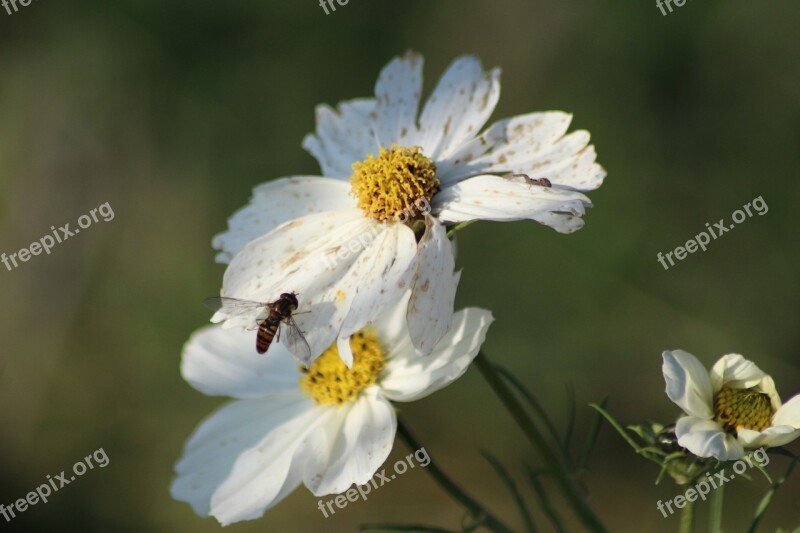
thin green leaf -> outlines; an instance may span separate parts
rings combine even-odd
[[[592,422],[589,432],[587,440],[580,455],[578,463],[578,469],[581,470],[585,469],[588,464],[589,458],[599,436],[602,425],[603,418],[600,412],[598,412]],[[601,401],[600,405],[603,409],[608,404],[608,396]]]
[[[566,531],[562,522],[552,505],[547,494],[547,493],[539,479],[541,472],[534,471],[528,464],[526,466],[531,483],[539,499],[539,502],[542,510],[558,533],[565,533]]]
[[[496,371],[514,387],[525,399],[544,424],[551,437],[555,443],[560,445],[561,439],[557,430],[551,419],[548,416],[546,412],[536,398],[517,377],[503,367],[495,366]]]
[[[490,463],[513,497],[522,517],[525,526],[525,530],[530,533],[534,533],[537,531],[523,497],[519,491],[514,481],[503,466],[496,458],[486,451],[481,451],[481,455]]]
[[[603,416],[608,422],[619,434],[637,453],[641,453],[645,449],[634,441],[630,436],[625,429],[621,427],[617,421],[608,413],[607,413],[603,407],[594,403],[590,403],[589,405]]]
[[[564,450],[569,450],[574,430],[576,416],[575,393],[574,386],[570,383],[566,384],[567,400],[567,423],[563,443]]]

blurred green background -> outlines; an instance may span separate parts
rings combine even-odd
[[[172,468],[190,431],[224,399],[205,397],[182,382],[178,369],[181,345],[210,315],[199,302],[218,291],[224,267],[214,263],[210,239],[249,198],[251,187],[277,176],[318,173],[316,162],[299,147],[303,135],[314,129],[314,105],[370,95],[379,69],[408,47],[424,53],[427,92],[454,56],[470,52],[503,69],[503,94],[494,119],[536,110],[560,109],[574,113],[573,128],[587,128],[609,174],[580,233],[566,237],[533,223],[477,224],[459,234],[459,267],[464,268],[457,304],[491,308],[497,318],[484,348],[524,381],[563,425],[567,383],[577,391],[581,439],[591,415],[586,403],[611,395],[610,408],[624,424],[651,418],[669,423],[679,412],[665,396],[660,351],[683,347],[709,365],[725,352],[740,351],[774,376],[784,400],[800,391],[798,235],[800,112],[800,11],[796,2],[692,1],[664,17],[653,2],[533,2],[352,0],[327,16],[314,0],[274,2],[151,0],[67,3],[39,0],[10,16],[0,9],[0,251],[11,253],[107,201],[116,215],[10,272],[0,266],[4,312],[0,327],[0,502],[10,503],[97,448],[104,447],[111,464],[84,476],[0,529],[27,531],[219,531],[214,519],[203,520],[168,494]],[[403,408],[401,414],[440,467],[517,529],[521,525],[511,501],[478,450],[492,450],[523,484],[521,464],[535,462],[521,434],[473,368],[451,388]],[[310,493],[302,488],[260,520],[231,526],[230,531],[353,531],[360,524],[378,521],[422,522],[457,529],[463,511],[418,468],[368,498],[323,520]],[[654,486],[657,471],[605,427],[585,478],[596,510],[614,532],[677,531],[678,517],[663,519],[655,504],[681,493],[669,480]],[[770,212],[753,218],[666,272],[655,254],[668,251],[760,195]],[[727,485],[725,531],[742,531],[768,484],[759,476]],[[800,524],[798,475],[778,494],[761,531]],[[770,470],[777,476],[786,464],[775,458]],[[393,458],[407,452],[398,442]],[[708,505],[698,506],[703,524]]]

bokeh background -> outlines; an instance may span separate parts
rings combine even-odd
[[[610,396],[610,410],[624,423],[673,420],[678,412],[664,395],[660,351],[681,346],[709,364],[731,350],[743,353],[773,375],[784,398],[800,392],[798,237],[800,110],[800,11],[795,1],[691,1],[664,17],[653,2],[352,0],[327,16],[315,0],[250,2],[125,0],[67,3],[39,0],[10,16],[0,9],[0,250],[9,254],[107,201],[116,215],[10,272],[0,267],[3,312],[0,327],[0,502],[11,503],[100,446],[111,464],[91,472],[0,528],[23,531],[219,531],[216,521],[197,518],[187,505],[169,499],[173,463],[195,425],[225,400],[206,397],[184,384],[178,372],[181,345],[210,315],[199,302],[218,291],[224,267],[214,263],[210,239],[249,198],[251,187],[275,177],[319,172],[315,161],[299,147],[302,137],[314,128],[314,105],[370,95],[379,70],[392,56],[412,47],[424,54],[427,91],[454,56],[470,52],[503,69],[503,94],[493,119],[536,110],[560,109],[574,113],[573,128],[589,129],[608,176],[580,233],[565,237],[534,223],[476,224],[459,234],[459,267],[464,268],[457,304],[490,307],[496,316],[485,350],[533,389],[560,425],[565,423],[567,385],[576,389],[580,442],[592,415],[586,403]],[[513,503],[478,450],[490,449],[523,484],[522,464],[536,464],[521,434],[473,368],[454,387],[403,408],[401,415],[440,466],[508,523],[521,527]],[[312,495],[302,488],[260,520],[229,527],[230,531],[354,531],[361,524],[379,521],[420,522],[457,529],[463,513],[419,468],[324,520]],[[656,467],[635,455],[607,426],[602,432],[585,479],[598,513],[614,532],[676,531],[679,518],[662,518],[655,504],[681,492],[668,480],[655,486]],[[665,272],[655,254],[668,251],[760,195],[770,208]],[[742,531],[768,484],[757,474],[752,481],[738,479],[726,488],[726,531]],[[760,531],[800,525],[797,475],[777,496]],[[774,458],[771,469],[778,476],[786,463]],[[398,442],[392,460],[408,451]],[[702,525],[708,506],[698,506]]]

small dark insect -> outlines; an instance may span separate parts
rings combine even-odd
[[[505,177],[509,179],[518,178],[522,178],[526,184],[531,185],[535,185],[548,188],[552,187],[552,183],[549,179],[545,177],[541,178],[531,178],[526,174],[512,174]]]
[[[285,336],[287,348],[297,357],[302,360],[310,359],[311,351],[307,342],[292,316],[295,312],[299,305],[296,293],[290,292],[281,294],[276,301],[269,303],[253,301],[227,297],[214,297],[204,300],[205,305],[215,311],[219,311],[231,317],[250,315],[256,313],[260,317],[266,310],[266,316],[256,319],[254,326],[247,329],[257,329],[256,349],[259,354],[266,353],[275,337],[280,342],[282,331]]]
[[[672,453],[680,451],[682,448],[678,443],[678,439],[675,433],[676,424],[672,424],[667,426],[666,426],[657,434],[656,439],[657,444],[667,453]]]

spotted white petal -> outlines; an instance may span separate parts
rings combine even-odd
[[[319,105],[316,110],[316,133],[307,135],[303,142],[303,147],[316,158],[320,165],[323,175],[339,179],[347,179],[352,173],[352,163],[364,159],[367,154],[377,153],[378,144],[372,129],[372,116],[375,110],[375,99],[368,99],[357,99],[340,103],[335,110],[326,105]]]
[[[289,479],[289,461],[276,462],[272,473],[271,487],[264,493],[258,509],[251,509],[238,513],[231,513],[220,499],[220,487],[229,480],[239,478],[233,471],[241,455],[259,445],[271,431],[288,423],[299,425],[312,423],[313,404],[296,391],[271,396],[264,400],[249,400],[232,402],[216,412],[200,424],[186,444],[183,456],[176,465],[176,477],[171,486],[171,494],[175,499],[189,503],[199,516],[213,515],[225,523],[257,517],[269,506],[277,502],[277,496],[291,490],[299,484],[299,479]],[[300,445],[300,441],[288,438],[282,443],[284,452],[290,454]],[[282,491],[284,483],[289,485],[288,490]]]
[[[455,263],[452,245],[448,238],[446,228],[432,217],[425,215],[426,230],[418,246],[418,263],[413,283],[413,290],[409,303],[407,313],[408,327],[415,346],[422,354],[429,354],[451,326],[455,296],[461,272],[454,273]]]
[[[663,361],[662,369],[666,384],[666,392],[669,398],[688,414],[694,417],[709,419],[713,417],[712,396],[712,388],[708,373],[697,358],[691,354],[682,350],[664,351],[662,355]]]
[[[238,252],[249,242],[271,231],[282,224],[305,215],[355,207],[356,201],[350,194],[350,186],[346,182],[320,177],[297,176],[289,178],[283,178],[265,183],[255,188],[249,203],[229,218],[227,230],[215,236],[212,241],[212,246],[221,252],[215,257],[218,263],[229,263]]]
[[[248,244],[233,260],[226,271],[222,292],[224,296],[260,301],[273,301],[281,292],[296,291],[301,305],[296,320],[309,342],[313,359],[325,350],[339,337],[348,337],[373,321],[383,306],[400,298],[411,279],[416,253],[416,242],[412,231],[404,225],[385,225],[363,217],[357,209],[306,216],[279,227],[269,234]],[[248,327],[254,318],[245,317],[231,318],[217,312],[214,321],[227,320],[227,327]]]
[[[284,224],[263,236],[248,243],[234,258],[226,270],[223,280],[222,296],[265,302],[274,301],[282,292],[295,291],[300,292],[298,287],[287,285],[287,278],[300,274],[308,277],[306,285],[314,279],[324,279],[340,275],[340,270],[345,266],[345,261],[338,261],[336,254],[343,246],[369,229],[371,223],[363,217],[357,207],[349,210],[334,211],[305,216]],[[243,317],[237,321],[219,311],[212,320],[216,322],[226,319],[226,327],[238,326],[244,328],[252,326],[252,317]],[[306,295],[301,292],[299,296],[303,305]]]
[[[492,114],[500,95],[500,69],[485,72],[478,58],[471,56],[463,56],[456,59],[446,71],[426,103],[420,117],[420,143],[426,155],[437,160],[446,158],[449,153],[477,134]]]
[[[712,420],[690,416],[680,418],[677,422],[675,431],[679,445],[685,448],[698,457],[714,457],[721,461],[739,460],[744,454],[744,449],[741,443],[731,434],[725,432],[720,424]]]
[[[350,305],[350,312],[341,324],[340,337],[348,337],[372,323],[384,308],[402,298],[411,282],[418,259],[414,232],[402,224],[391,224],[386,226],[360,254],[342,281],[342,290],[346,285],[352,289],[345,296]]]
[[[354,483],[360,485],[369,482],[391,451],[397,426],[396,415],[393,407],[379,392],[376,386],[364,391],[352,405],[336,408],[341,411],[327,423],[316,430],[313,439],[326,444],[315,448],[316,454],[310,461],[305,473],[305,484],[312,492],[316,496],[343,492]]]
[[[273,393],[297,389],[297,381],[299,374],[296,364],[282,346],[277,345],[271,349],[268,357],[257,353],[255,347],[256,336],[254,332],[244,332],[233,329],[224,329],[218,326],[209,326],[194,333],[184,347],[181,368],[182,377],[196,389],[208,395],[223,395],[239,399],[254,398],[262,398]]]
[[[547,112],[523,115],[500,121],[491,126],[477,138],[461,146],[445,159],[437,162],[442,182],[447,185],[478,174],[515,173],[525,174],[534,179],[546,177],[554,184],[582,191],[594,190],[601,185],[606,173],[595,161],[596,155],[593,146],[588,145],[590,137],[588,132],[580,130],[565,136],[572,116],[561,112]]]
[[[418,53],[408,52],[403,56],[394,58],[381,72],[375,86],[375,92],[377,105],[374,114],[373,127],[379,143],[383,147],[389,147],[394,143],[406,146],[415,143],[419,136],[416,120],[421,96],[423,59]]]
[[[426,356],[416,351],[409,340],[399,343],[397,352],[392,355],[388,362],[381,380],[381,388],[385,396],[391,400],[405,402],[418,400],[448,385],[460,377],[466,370],[480,349],[493,318],[491,312],[476,308],[468,308],[458,312],[454,315],[452,327],[430,354]]]
[[[444,188],[434,199],[433,204],[434,211],[442,221],[457,223],[475,219],[499,221],[508,221],[532,219],[544,224],[549,224],[558,231],[571,232],[579,226],[572,221],[584,215],[586,206],[591,204],[588,198],[580,192],[550,187],[531,185],[511,179],[489,175],[484,175],[471,178]]]
[[[341,258],[337,268],[337,274],[327,286],[320,283],[309,287],[307,292],[320,295],[310,300],[309,314],[298,316],[297,321],[303,330],[309,332],[307,339],[312,345],[312,359],[336,340],[338,344],[340,356],[348,367],[352,366],[353,358],[348,339],[352,335],[374,321],[384,308],[402,298],[414,274],[416,246],[414,232],[404,225],[379,224],[366,218],[369,228],[377,231],[365,231],[358,235],[359,245],[348,258]],[[300,361],[306,364],[310,361]]]

